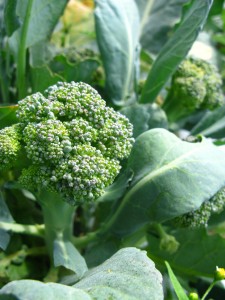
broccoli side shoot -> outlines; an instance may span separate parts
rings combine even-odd
[[[203,60],[194,58],[186,58],[180,65],[172,77],[171,85],[167,96],[163,105],[163,108],[166,112],[170,122],[175,122],[180,120],[180,119],[188,116],[197,110],[212,110],[224,104],[224,97],[222,91],[222,79],[215,66]]]
[[[1,163],[7,167],[12,165],[21,143],[31,164],[23,170],[19,180],[22,185],[35,193],[42,189],[46,189],[50,191],[59,193],[66,201],[73,205],[90,200],[95,200],[104,193],[104,189],[113,182],[120,170],[120,161],[129,156],[133,143],[132,126],[126,117],[106,106],[105,102],[93,88],[87,84],[79,82],[64,83],[60,82],[50,87],[42,94],[36,93],[18,102],[17,115],[21,132],[19,143],[16,134],[8,134],[15,129],[11,127],[2,130],[0,154]]]
[[[175,221],[176,225],[183,227],[196,228],[203,227],[207,227],[209,219],[210,219],[211,215],[215,213],[219,213],[224,209],[225,205],[225,188],[223,188],[215,194],[210,200],[206,201],[201,205],[199,209],[195,210],[176,218]]]

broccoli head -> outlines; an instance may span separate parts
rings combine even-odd
[[[219,213],[224,209],[225,205],[225,188],[223,188],[217,192],[211,199],[206,201],[201,205],[199,209],[195,210],[183,215],[178,217],[175,219],[175,223],[179,226],[183,227],[196,228],[203,227],[207,227],[209,219],[210,219],[211,215],[215,213]]]
[[[33,94],[18,102],[18,106],[17,115],[21,131],[20,136],[21,144],[30,162],[29,166],[23,170],[19,180],[24,187],[34,192],[38,192],[38,190],[44,188],[62,195],[66,201],[73,205],[90,200],[94,200],[103,194],[104,188],[112,183],[120,170],[120,161],[129,155],[134,140],[132,136],[132,127],[127,118],[106,105],[105,101],[101,97],[92,87],[87,84],[81,82],[77,83],[73,82],[70,83],[60,82],[48,88],[43,94],[39,93]],[[9,161],[13,155],[12,150],[7,157]]]
[[[206,110],[204,109],[212,110],[225,103],[222,91],[222,79],[216,67],[207,61],[195,58],[187,58],[182,62],[173,76],[168,94],[163,105],[163,108],[166,112],[170,122],[175,122],[180,120],[181,118],[186,117],[197,110]]]

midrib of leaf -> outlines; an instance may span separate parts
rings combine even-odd
[[[148,0],[147,4],[146,5],[144,13],[140,23],[140,35],[141,35],[145,25],[147,21],[149,15],[152,9],[153,5],[155,1],[156,0]]]
[[[131,34],[130,25],[126,17],[124,21],[125,23],[125,27],[127,28],[127,32],[128,48],[129,54],[128,59],[129,57],[128,68],[128,75],[126,76],[126,80],[124,86],[123,94],[122,99],[125,100],[129,93],[129,86],[131,81],[132,75],[133,64],[134,58],[134,51],[131,50],[135,50],[133,48],[132,38]]]
[[[125,205],[126,205],[133,193],[143,188],[147,182],[149,182],[158,176],[169,170],[174,168],[178,168],[178,165],[183,162],[183,159],[186,159],[194,153],[199,152],[197,151],[202,151],[202,147],[201,146],[199,147],[194,149],[182,155],[166,165],[161,167],[156,170],[151,172],[150,174],[145,176],[141,179],[127,192],[120,205],[117,211],[115,211],[114,215],[106,225],[106,227],[102,230],[107,230],[108,231],[114,224],[118,216],[123,209]],[[195,161],[193,160],[188,160],[191,161]],[[184,161],[187,162],[187,160]]]

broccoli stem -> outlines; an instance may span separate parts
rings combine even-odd
[[[0,222],[0,229],[3,229],[7,231],[11,231],[15,233],[25,234],[34,236],[43,237],[44,235],[44,225],[40,224],[32,225],[28,225],[13,223],[4,222]]]
[[[37,198],[42,208],[44,220],[45,228],[45,235],[46,243],[52,264],[54,265],[54,242],[59,239],[64,241],[64,242],[68,241],[73,242],[73,223],[75,211],[75,207],[74,207],[63,201],[61,196],[55,193],[44,190],[42,190],[39,194]]]
[[[174,94],[174,90],[170,90],[162,106],[162,108],[166,113],[168,120],[170,123],[174,123],[187,116],[193,112],[193,110],[191,111],[187,108],[188,109],[184,109],[184,106],[182,101],[178,101],[178,96]]]

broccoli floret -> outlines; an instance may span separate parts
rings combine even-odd
[[[17,159],[18,158],[21,147],[20,141],[21,137],[20,126],[16,125],[12,125],[14,126],[4,128],[4,129],[0,130],[0,170],[10,168]]]
[[[203,202],[199,209],[195,210],[176,218],[175,221],[176,225],[183,227],[195,228],[202,227],[207,227],[209,219],[213,213],[219,213],[224,209],[225,205],[225,188],[223,188],[217,192],[210,200]]]
[[[186,58],[180,65],[172,77],[171,86],[167,96],[163,105],[163,108],[166,112],[170,122],[175,122],[180,120],[180,119],[188,116],[197,110],[201,111],[207,109],[212,110],[224,104],[224,97],[222,91],[222,79],[216,67],[207,61],[195,58]]]
[[[27,157],[31,163],[22,173],[19,179],[21,185],[34,192],[43,189],[59,193],[70,204],[75,205],[90,200],[95,200],[104,193],[104,189],[113,182],[120,170],[120,161],[129,155],[134,140],[132,136],[132,126],[126,117],[106,106],[105,102],[93,88],[87,84],[79,82],[64,83],[60,82],[48,88],[43,95],[39,93],[33,94],[18,102],[17,116],[21,130],[20,138],[26,152]],[[16,156],[8,150],[1,155],[1,159],[12,161],[11,157]],[[20,145],[15,142],[15,146],[9,142],[9,147],[16,150]],[[5,130],[13,130],[13,127]]]

